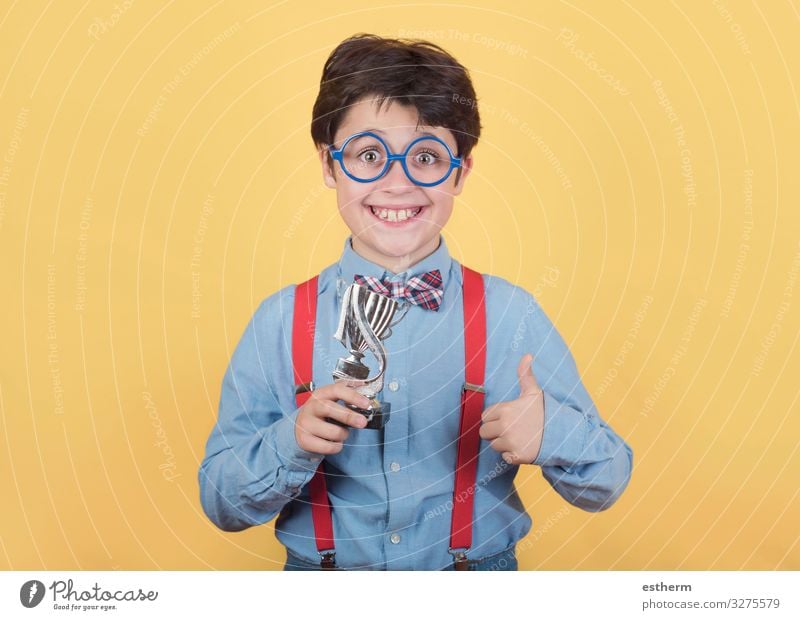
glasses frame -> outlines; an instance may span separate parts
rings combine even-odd
[[[333,144],[328,147],[331,155],[339,164],[343,172],[352,180],[362,183],[371,183],[386,175],[394,161],[399,161],[407,178],[416,185],[426,187],[431,187],[439,185],[447,180],[454,169],[462,166],[462,158],[455,156],[445,142],[438,137],[430,135],[418,137],[411,142],[402,153],[393,153],[386,142],[378,135],[370,131],[355,133],[348,137],[340,149],[334,149]],[[419,182],[410,174],[406,161],[406,157],[415,144],[424,140],[433,140],[440,143],[446,150],[450,158],[450,166],[448,170],[440,180],[430,183]],[[349,172],[343,162],[343,152],[351,140],[365,136],[369,136],[378,140],[383,146],[387,154],[387,158],[383,169],[375,176],[369,179],[363,179],[356,177]]]

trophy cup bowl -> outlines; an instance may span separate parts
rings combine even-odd
[[[382,429],[390,417],[390,403],[376,400],[376,396],[383,388],[387,354],[382,342],[391,335],[391,328],[401,320],[411,304],[399,302],[354,282],[348,286],[343,297],[339,324],[334,337],[350,352],[347,357],[339,358],[333,373],[334,382],[343,382],[371,400],[373,405],[365,409],[344,402],[346,407],[367,417],[367,429]],[[378,361],[378,368],[374,375],[370,377],[370,369],[362,360],[369,349]]]

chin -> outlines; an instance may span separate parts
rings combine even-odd
[[[370,245],[377,251],[386,256],[397,258],[411,255],[419,252],[424,248],[432,243],[431,238],[421,239],[418,235],[407,239],[401,238],[398,236],[390,239],[385,236],[370,238]]]
[[[400,257],[413,253],[419,246],[419,242],[409,241],[405,241],[397,239],[371,238],[369,242],[373,249],[387,256]]]

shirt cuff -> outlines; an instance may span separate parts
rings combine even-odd
[[[322,459],[322,455],[301,448],[297,442],[295,432],[296,418],[299,412],[299,407],[298,409],[274,423],[275,428],[274,447],[278,458],[285,468],[293,482],[304,482],[317,468]]]
[[[574,466],[579,460],[585,448],[587,439],[587,427],[585,414],[559,402],[545,391],[544,396],[544,426],[542,440],[539,453],[532,464],[542,466],[560,466],[568,469]]]

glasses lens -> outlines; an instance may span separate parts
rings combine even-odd
[[[405,159],[407,169],[412,181],[426,184],[439,182],[447,175],[450,169],[450,154],[443,142],[430,138],[425,138],[413,144]]]
[[[348,142],[343,151],[342,163],[348,173],[358,179],[366,181],[378,177],[381,173],[386,164],[387,158],[386,148],[379,140],[372,136],[357,136]]]

